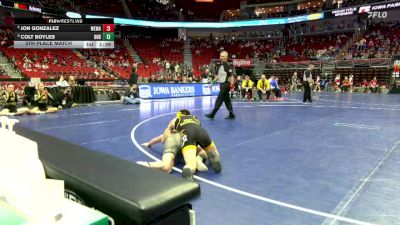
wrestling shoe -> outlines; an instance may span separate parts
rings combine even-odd
[[[233,120],[237,117],[234,115],[230,115],[224,118],[227,120]]]
[[[184,166],[182,170],[182,176],[187,179],[191,181],[193,181],[193,174],[192,170],[188,167]]]
[[[205,117],[212,119],[214,119],[214,114],[213,116],[210,112],[210,114],[205,114]]]
[[[221,164],[219,155],[218,155],[214,152],[212,152],[208,151],[207,153],[208,159],[212,168],[216,173],[220,173],[222,170],[222,166]]]

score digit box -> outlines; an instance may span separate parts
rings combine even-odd
[[[103,24],[103,32],[114,32],[114,24]]]
[[[104,32],[106,33],[102,33],[102,40],[105,41],[114,41],[114,33],[108,32]]]

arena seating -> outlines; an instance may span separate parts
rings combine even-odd
[[[159,59],[159,60],[163,59],[163,52],[167,58],[175,60],[179,59],[181,62],[183,59],[183,53],[180,57],[181,52],[172,52],[165,48],[161,49],[161,43],[166,39],[158,38],[136,38],[129,40],[133,47],[137,52],[144,62],[144,64],[140,64],[139,63],[137,73],[144,77],[149,77],[162,69],[155,61],[155,59]],[[177,42],[167,42],[175,47],[179,48],[183,47],[183,43]]]
[[[5,70],[0,66],[0,80],[1,78],[5,79],[3,78],[7,79],[5,78],[10,78],[9,74],[8,76]]]
[[[202,67],[205,65],[209,65],[211,61],[211,59],[216,57],[216,50],[214,46],[214,44],[212,40],[199,39],[200,40],[192,40],[191,44],[192,58],[192,62],[194,71],[194,75],[197,76],[201,75],[201,72],[200,67]]]
[[[134,18],[145,18],[151,20],[171,21],[175,21],[178,20],[180,12],[177,11],[172,3],[169,3],[165,5],[159,3],[159,2],[155,1],[137,0],[133,1],[129,0],[130,1],[126,1],[126,2],[131,13]]]
[[[339,49],[345,44],[347,40],[352,34],[348,33],[346,34],[334,34],[330,35],[310,36],[289,39],[286,43],[284,49],[286,50],[285,54],[278,55],[274,58],[278,61],[285,62],[291,62],[312,60],[316,60],[319,54],[321,56],[333,57],[337,54]]]
[[[125,48],[121,39],[115,39],[115,49],[105,50],[82,50],[83,55],[89,59],[95,61],[100,67],[104,67],[108,68],[111,72],[117,76],[125,79],[129,79],[130,74],[132,70],[132,66],[134,61],[127,49]]]
[[[18,2],[27,3],[28,3],[43,7],[53,8],[66,10],[69,11],[74,9],[74,6],[75,4],[71,2],[73,1],[63,0],[21,0]]]
[[[195,76],[199,76],[203,72],[199,69],[205,65],[209,65],[212,59],[218,59],[220,51],[224,50],[228,51],[231,57],[234,58],[241,59],[252,58],[256,56],[262,56],[266,53],[270,53],[274,47],[275,47],[279,44],[279,40],[275,39],[263,40],[251,41],[253,40],[226,40],[218,41],[207,39],[199,39],[197,40],[193,40],[191,44],[193,64],[193,67]]]
[[[156,38],[136,38],[134,39],[130,39],[130,42],[139,55],[145,63],[150,63],[152,62],[154,58],[161,58],[161,54],[160,43],[162,39]]]
[[[384,22],[371,24],[369,28],[360,39],[349,49],[348,53],[344,58],[361,58],[365,59],[372,58],[390,58],[392,53],[400,54],[400,43],[399,45],[400,37],[400,24],[396,23]]]
[[[36,49],[16,49],[12,48],[12,32],[9,28],[1,27],[0,31],[0,50],[5,57],[10,61],[14,61],[14,66],[27,78],[37,77],[43,79],[57,79],[61,76],[67,77],[69,76],[73,76],[77,79],[81,80],[92,79],[97,79],[109,80],[114,79],[107,75],[100,77],[95,72],[99,70],[94,67],[86,60],[80,57],[73,50],[63,49],[50,50]],[[48,68],[43,68],[43,64],[47,64]],[[47,59],[47,63],[43,62]]]
[[[22,0],[19,2],[25,2],[44,7],[54,8],[58,9],[60,8],[66,11],[76,11],[87,14],[99,14],[103,15],[112,16],[125,17],[125,14],[121,5],[120,1],[104,0],[77,0],[73,1],[63,0]]]
[[[166,39],[162,41],[160,47],[161,51],[161,55],[163,59],[167,60],[171,63],[176,62],[183,62],[183,44],[184,44],[182,40],[172,39]]]
[[[95,78],[95,68],[86,66],[73,66],[74,63],[78,63],[78,65],[85,65],[87,61],[80,58],[71,50],[54,50],[28,49],[20,49],[4,48],[3,51],[4,55],[9,59],[14,58],[16,59],[15,67],[20,70],[22,74],[29,78],[34,77],[38,77],[43,79],[56,78],[62,75],[67,76],[71,75],[75,76],[79,79],[91,79]],[[31,62],[26,63],[31,67],[24,66],[24,56],[28,57]],[[43,60],[48,59],[48,69],[42,68],[43,64]],[[54,58],[58,60],[57,64],[53,63]],[[38,56],[38,59],[34,60],[33,57]],[[37,63],[39,66],[37,69],[35,66]],[[61,65],[64,61],[65,65]]]

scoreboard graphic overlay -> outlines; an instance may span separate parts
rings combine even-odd
[[[113,19],[27,19],[15,19],[14,28],[14,48],[33,49],[114,49],[114,26]]]

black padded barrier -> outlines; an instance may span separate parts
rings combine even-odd
[[[157,170],[144,167],[131,162],[85,148],[20,126],[15,126],[16,133],[38,143],[39,157],[44,165],[46,174],[48,178],[64,180],[66,189],[70,190],[77,194],[88,206],[96,208],[113,218],[117,224],[142,225],[189,225],[189,210],[191,206],[188,202],[200,195],[200,188],[197,183],[188,181],[182,178],[169,175]]]

